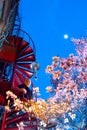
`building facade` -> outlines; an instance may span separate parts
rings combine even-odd
[[[16,16],[18,12],[18,10],[19,0],[0,0],[0,35],[7,32],[10,36],[11,35],[14,25]]]

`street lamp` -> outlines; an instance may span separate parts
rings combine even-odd
[[[31,68],[34,72],[35,80],[37,80],[37,72],[40,68],[40,64],[36,62],[33,62],[30,67],[31,67]]]

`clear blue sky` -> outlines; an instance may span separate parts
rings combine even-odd
[[[68,57],[69,54],[74,52],[74,46],[72,42],[69,40],[73,37],[78,38],[83,36],[84,38],[87,34],[87,0],[21,0],[20,5],[20,15],[22,19],[22,29],[26,31],[31,36],[34,41],[36,48],[36,56],[37,62],[39,62],[41,67],[39,71],[38,72],[38,79],[37,81],[33,81],[35,86],[40,88],[41,93],[43,98],[46,98],[47,96],[45,93],[45,87],[50,85],[49,78],[49,76],[45,73],[45,69],[47,65],[51,64],[52,58],[53,56],[58,55],[61,57]],[[68,34],[69,36],[69,38],[68,39],[64,39],[64,34]]]

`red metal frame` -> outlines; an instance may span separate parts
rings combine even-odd
[[[7,128],[7,125],[11,124],[15,122],[15,123],[19,123],[21,121],[26,122],[27,120],[28,124],[28,125],[23,128],[26,130],[30,130],[28,129],[37,130],[37,127],[38,123],[36,118],[35,117],[31,117],[31,119],[29,122],[29,117],[28,113],[24,113],[20,115],[15,116],[14,118],[8,119],[9,116],[13,114],[11,113],[15,113],[15,114],[20,111],[14,111],[16,110],[9,112],[8,112],[5,110],[3,118],[1,130],[14,130],[12,129],[17,130],[18,130],[17,126],[13,127]],[[33,123],[34,121],[34,125]]]

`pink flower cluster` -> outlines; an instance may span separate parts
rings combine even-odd
[[[75,44],[76,45],[76,49],[77,55],[75,56],[74,54],[70,54],[68,58],[64,58],[60,59],[59,57],[55,56],[53,58],[52,65],[48,65],[46,69],[46,73],[50,74],[52,78],[51,79],[53,86],[57,85],[55,86],[57,87],[53,90],[55,93],[54,100],[58,100],[62,102],[62,101],[66,100],[71,103],[71,108],[74,107],[72,108],[77,107],[75,106],[86,97],[87,97],[87,42],[86,40],[82,38],[83,39],[76,39],[72,38],[72,40]],[[48,89],[52,91],[52,87],[51,87]]]

